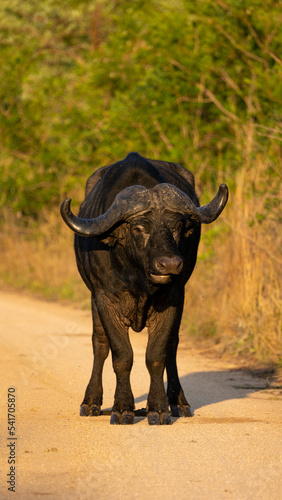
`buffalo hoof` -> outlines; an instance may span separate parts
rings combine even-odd
[[[98,405],[92,405],[90,406],[86,404],[82,404],[80,408],[80,416],[99,416],[100,414],[100,406]]]
[[[171,423],[170,413],[164,413],[166,412],[159,413],[155,411],[152,411],[147,414],[147,417],[149,425],[170,425]]]
[[[80,416],[88,416],[90,412],[90,408],[89,405],[85,404],[82,404],[80,408]]]
[[[92,405],[90,408],[89,416],[99,416],[100,414],[101,407],[98,405]]]
[[[179,405],[173,404],[175,405],[170,405],[172,417],[192,417],[192,413],[191,409],[189,405],[183,405],[177,404]]]
[[[111,425],[132,425],[134,421],[134,412],[132,411],[128,411],[128,410],[121,413],[116,411],[114,412],[112,412],[110,422]]]

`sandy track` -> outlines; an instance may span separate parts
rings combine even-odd
[[[92,367],[91,326],[90,313],[17,295],[0,292],[1,404],[1,459],[0,498],[32,499],[46,497],[52,499],[174,499],[282,499],[281,436],[282,403],[278,390],[260,391],[254,389],[265,385],[264,381],[251,377],[224,364],[193,355],[186,348],[179,349],[178,362],[182,385],[194,412],[194,417],[189,419],[174,419],[171,426],[149,426],[145,418],[136,418],[134,426],[110,426],[108,415],[91,418],[79,418],[78,411]],[[132,333],[131,337],[134,351],[132,384],[137,409],[145,407],[149,380],[144,360],[147,335]],[[9,449],[7,413],[7,393],[9,387],[16,388],[16,446],[16,493],[8,492]],[[109,358],[106,363],[104,375],[104,409],[110,408],[113,401],[115,379]]]

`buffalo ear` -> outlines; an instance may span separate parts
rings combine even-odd
[[[185,237],[189,237],[193,232],[196,224],[194,220],[193,220],[188,216],[185,217],[186,221],[185,227],[184,229],[184,233]]]
[[[98,236],[96,236],[97,239],[103,243],[108,245],[109,246],[115,246],[117,242],[121,243],[124,240],[125,236],[124,225],[122,224],[114,229],[106,232]]]
[[[95,238],[97,238],[97,239],[103,243],[108,245],[109,246],[113,246],[115,245],[117,240],[116,239],[114,236],[115,235],[110,234],[106,236],[104,234]]]

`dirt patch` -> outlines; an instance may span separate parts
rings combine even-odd
[[[110,358],[106,361],[104,375],[104,395],[103,414],[98,417],[79,417],[79,408],[92,368],[91,321],[90,312],[0,292],[1,329],[0,334],[1,359],[0,374],[2,382],[0,393],[1,413],[0,420],[2,432],[0,497],[5,500],[11,497],[6,476],[10,472],[8,438],[15,438],[16,468],[16,498],[23,500],[45,496],[52,499],[103,499],[120,500],[125,498],[162,499],[197,498],[213,500],[224,499],[257,499],[278,498],[282,489],[280,469],[282,404],[281,397],[264,391],[265,381],[250,375],[229,364],[200,356],[186,349],[179,349],[178,362],[181,383],[193,410],[193,418],[174,418],[171,426],[149,426],[144,413],[149,385],[149,377],[145,365],[146,333],[130,333],[135,358],[132,373],[132,385],[137,412],[133,426],[110,426],[110,415],[115,389],[115,381]],[[7,397],[9,388],[15,388],[15,436],[8,435]]]

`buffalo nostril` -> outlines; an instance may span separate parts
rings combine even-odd
[[[171,257],[170,257],[165,256],[161,257],[155,261],[155,267],[160,273],[165,274],[179,274],[181,271],[183,266],[183,262],[181,258],[179,256],[175,256]]]

